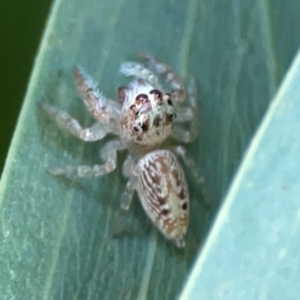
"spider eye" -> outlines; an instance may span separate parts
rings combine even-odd
[[[139,94],[136,98],[136,103],[139,104],[143,103],[148,102],[148,96],[145,94]]]
[[[175,120],[173,119],[176,118],[176,114],[168,114],[167,117],[167,123],[171,123]]]
[[[135,109],[136,106],[134,104],[129,107],[131,110]]]
[[[152,90],[148,93],[153,94],[154,94],[155,98],[158,99],[162,99],[162,92],[160,90],[154,89]]]
[[[153,126],[157,127],[161,126],[160,125],[161,118],[159,116],[159,115],[155,117],[153,121]]]
[[[173,106],[173,103],[171,99],[171,94],[167,93],[166,94],[165,93],[168,105]]]
[[[182,206],[183,211],[184,210],[187,210],[188,206],[187,202],[185,202]]]
[[[161,212],[162,215],[168,215],[170,212],[170,210],[166,209],[162,209]]]

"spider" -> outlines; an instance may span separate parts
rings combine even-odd
[[[128,150],[128,154],[123,164],[122,172],[127,181],[126,187],[120,198],[121,208],[125,210],[129,209],[135,190],[146,213],[154,224],[164,236],[180,248],[185,246],[185,236],[187,232],[189,221],[189,192],[184,172],[177,158],[180,156],[199,184],[204,179],[199,174],[193,159],[189,156],[184,146],[175,146],[167,148],[162,147],[163,142],[169,137],[173,137],[177,141],[187,143],[194,140],[198,133],[196,87],[195,80],[191,79],[186,91],[181,80],[169,66],[159,61],[153,56],[147,53],[139,53],[140,57],[146,61],[148,68],[137,62],[126,62],[121,65],[120,70],[123,75],[136,77],[126,86],[118,87],[118,102],[109,99],[99,92],[92,78],[80,67],[75,67],[73,72],[77,88],[86,106],[97,122],[91,128],[82,128],[78,121],[67,113],[45,103],[41,104],[42,109],[60,125],[85,142],[102,140],[108,133],[117,136],[106,143],[101,150],[101,157],[104,163],[91,166],[68,166],[64,168],[55,168],[48,171],[53,175],[77,178],[102,176],[115,170],[117,166],[117,151]],[[171,88],[168,94],[159,81],[158,76]],[[186,129],[180,123],[191,121],[190,127]],[[189,106],[179,106],[187,98]]]

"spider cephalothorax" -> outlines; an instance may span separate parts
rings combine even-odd
[[[184,247],[185,243],[184,238],[188,229],[189,217],[189,193],[184,173],[176,157],[180,156],[197,180],[202,181],[194,163],[182,146],[178,146],[167,149],[160,149],[162,143],[170,136],[181,142],[191,142],[197,134],[197,118],[195,114],[197,110],[196,91],[195,81],[191,80],[186,92],[181,81],[168,65],[162,63],[149,54],[141,54],[148,61],[149,65],[171,88],[170,92],[165,92],[156,75],[149,69],[138,63],[129,62],[122,64],[120,70],[123,74],[136,77],[133,81],[125,87],[119,87],[119,102],[107,99],[99,92],[90,76],[81,68],[75,68],[74,73],[76,86],[88,109],[97,121],[91,128],[82,128],[78,122],[67,113],[47,104],[42,104],[42,108],[62,126],[84,141],[94,141],[102,139],[109,133],[117,136],[105,144],[101,151],[101,157],[104,163],[100,165],[57,168],[50,170],[50,174],[71,177],[101,176],[113,171],[117,166],[117,151],[128,150],[128,154],[123,166],[123,174],[128,180],[125,191],[121,196],[121,206],[124,210],[129,208],[134,192],[138,193],[142,206],[149,217],[166,238],[171,240],[179,247]],[[179,123],[191,121],[190,129],[185,129]],[[185,100],[186,93],[189,105],[184,107],[179,104]]]
[[[172,102],[171,95],[155,88],[144,80],[135,80],[123,91],[124,99],[120,117],[120,130],[122,139],[129,147],[140,148],[150,150],[160,145],[171,133],[175,118],[176,118],[175,110]]]

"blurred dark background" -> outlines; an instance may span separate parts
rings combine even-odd
[[[13,0],[11,1],[1,1],[0,6],[0,74],[1,85],[0,94],[0,172],[1,175],[8,150],[26,90],[32,68],[33,68],[34,59],[37,52],[49,12],[52,0],[44,0],[40,1],[32,0],[23,1],[19,0]]]

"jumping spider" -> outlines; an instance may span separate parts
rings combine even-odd
[[[118,89],[119,102],[108,99],[99,92],[91,77],[79,66],[74,69],[75,82],[79,93],[83,99],[85,104],[97,122],[91,128],[82,128],[78,121],[70,116],[67,112],[61,111],[47,104],[42,104],[43,110],[61,126],[67,129],[74,135],[86,142],[101,140],[108,134],[112,134],[118,137],[106,143],[101,152],[101,157],[105,163],[101,165],[57,168],[51,169],[50,173],[56,176],[76,177],[101,176],[109,173],[115,170],[117,166],[117,151],[128,149],[128,154],[123,166],[123,174],[128,181],[125,190],[121,196],[121,208],[128,210],[135,191],[136,191],[143,207],[148,216],[166,238],[174,242],[177,247],[185,247],[184,238],[188,229],[189,217],[189,192],[184,173],[176,157],[180,156],[197,181],[201,182],[202,178],[198,175],[196,165],[182,146],[170,147],[166,149],[161,149],[161,144],[170,136],[180,142],[190,142],[196,137],[198,128],[196,115],[197,110],[196,89],[195,81],[191,79],[186,92],[182,82],[172,69],[167,65],[158,61],[155,57],[146,53],[140,53],[141,58],[145,59],[150,69],[137,62],[126,62],[121,65],[120,72],[127,76],[134,76],[135,78],[129,85]],[[157,74],[171,87],[171,91],[167,94],[159,82]],[[188,131],[178,123],[192,121]],[[178,106],[187,98],[189,106]]]

